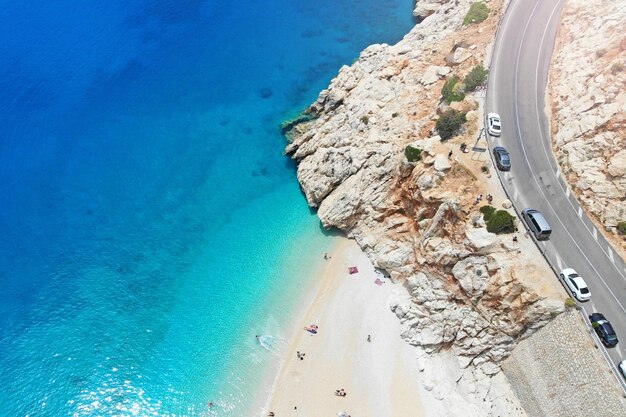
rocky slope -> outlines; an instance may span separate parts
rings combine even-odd
[[[607,230],[615,235],[618,222],[626,220],[626,41],[624,34],[626,23],[626,8],[623,2],[596,0],[571,0],[566,3],[550,76],[550,86],[552,110],[552,135],[555,154],[563,172],[583,205]],[[626,251],[626,239],[617,237],[612,241]]]
[[[388,272],[395,281],[404,283],[411,297],[396,304],[392,308],[405,326],[404,339],[428,352],[441,351],[452,352],[458,358],[459,370],[473,388],[479,380],[487,390],[481,394],[482,407],[489,409],[495,399],[488,399],[490,377],[498,372],[500,362],[509,355],[517,341],[545,324],[563,310],[564,293],[557,287],[544,282],[553,279],[550,269],[540,266],[508,236],[500,237],[487,232],[477,205],[471,204],[476,195],[485,193],[477,179],[481,163],[472,162],[468,156],[449,158],[448,151],[462,142],[472,143],[480,121],[476,102],[471,96],[454,106],[468,112],[466,131],[451,143],[443,144],[433,132],[444,76],[453,74],[462,78],[474,65],[483,62],[486,46],[494,32],[501,1],[490,1],[491,15],[484,23],[464,28],[462,22],[471,1],[431,1],[432,12],[400,42],[393,46],[372,44],[351,67],[344,66],[308,110],[313,120],[289,125],[291,142],[285,151],[298,161],[298,178],[309,205],[318,208],[318,215],[325,227],[337,227],[356,240],[376,265]],[[412,163],[407,161],[403,151],[408,144],[422,150],[422,160]],[[480,395],[470,388],[468,395]]]

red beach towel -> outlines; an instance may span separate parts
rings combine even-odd
[[[349,267],[349,274],[351,274],[351,275],[359,272],[357,267],[356,266],[353,266]]]

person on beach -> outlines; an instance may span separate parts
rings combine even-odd
[[[371,342],[371,335],[368,334],[367,338],[367,342]]]
[[[274,417],[275,415],[275,413],[271,411],[270,411],[268,415],[268,417]]]
[[[513,242],[516,243],[518,242],[518,240],[517,236],[514,236],[513,238]]]
[[[451,149],[448,154],[448,159],[452,159],[451,158],[453,154],[453,152]]]

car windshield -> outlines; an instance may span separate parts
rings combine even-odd
[[[504,163],[508,163],[509,161],[509,155],[506,153],[501,153],[501,161]]]
[[[607,334],[607,338],[611,340],[615,339],[616,338],[615,333],[612,327],[609,323],[605,323],[603,326]]]
[[[584,287],[580,288],[581,295],[582,294],[588,294],[589,292],[588,288]]]

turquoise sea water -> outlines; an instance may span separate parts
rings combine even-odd
[[[411,0],[319,0],[315,2],[272,0],[230,2],[166,0],[0,2],[0,216],[0,416],[147,416],[244,415],[254,404],[258,382],[284,346],[285,326],[302,291],[310,284],[302,280],[330,244],[300,193],[292,164],[282,156],[283,141],[277,125],[315,99],[342,64],[349,64],[367,44],[396,41],[411,28]],[[260,333],[265,350],[254,339]]]

